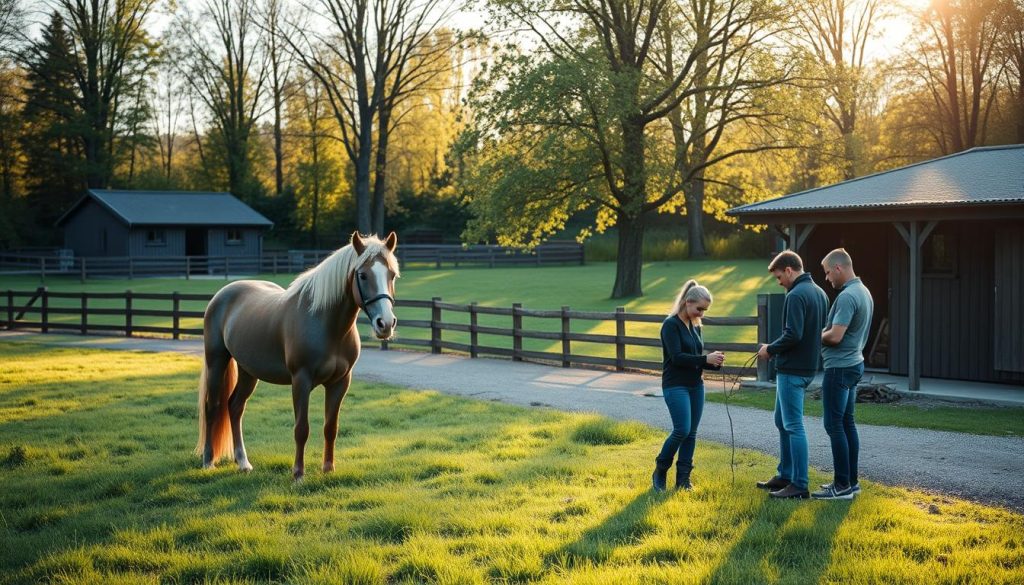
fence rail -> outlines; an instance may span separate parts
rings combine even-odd
[[[535,361],[560,364],[563,368],[578,365],[608,367],[617,370],[661,370],[661,359],[650,359],[653,349],[661,346],[660,339],[651,335],[627,335],[629,324],[658,324],[665,318],[661,315],[631,313],[619,306],[614,312],[580,311],[564,306],[557,310],[528,309],[516,304],[509,308],[480,306],[476,303],[463,304],[447,303],[436,297],[429,300],[397,300],[396,309],[417,309],[427,312],[426,319],[403,318],[400,323],[403,330],[411,329],[419,333],[390,342],[380,342],[382,350],[394,345],[427,348],[434,354],[450,351],[465,353],[474,358],[483,355],[509,357],[515,361]],[[205,308],[212,295],[202,294],[57,292],[42,287],[29,291],[6,290],[3,310],[7,330],[22,329],[77,332],[83,335],[96,332],[122,334],[129,337],[142,333],[169,335],[173,338],[202,335],[202,320]],[[705,317],[704,324],[713,330],[722,327],[756,327],[758,343],[766,339],[765,295],[759,295],[757,317]],[[751,353],[757,350],[757,343],[708,341],[705,349]],[[767,378],[767,372],[761,369],[726,366],[722,373]],[[590,330],[610,329],[615,333],[594,333],[574,331],[573,325],[579,326],[586,321]],[[486,342],[481,336],[500,337],[505,343]],[[541,321],[531,327],[524,327],[524,318]],[[579,344],[600,348],[588,354]],[[510,320],[510,326],[498,326],[494,321]],[[525,340],[548,342],[542,348]],[[481,316],[491,320],[489,324],[480,323]],[[365,342],[377,342],[374,338],[364,337]],[[636,358],[636,350],[648,355]],[[27,315],[38,320],[26,320]]]
[[[316,265],[335,250],[290,250],[286,252],[267,252],[258,256],[74,257],[69,255],[0,253],[0,273],[5,275],[78,276],[82,282],[91,277],[119,277],[131,279],[150,276],[183,276],[187,279],[201,275],[223,276],[227,280],[230,275],[296,273]],[[584,264],[583,246],[575,242],[549,242],[537,247],[532,253],[497,246],[425,245],[406,245],[397,247],[396,255],[403,268],[413,265],[441,267],[446,266],[528,266]]]

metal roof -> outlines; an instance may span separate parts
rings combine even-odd
[[[70,216],[86,201],[92,199],[112,213],[130,227],[139,225],[254,226],[271,227],[274,223],[229,193],[219,192],[105,190],[88,190],[86,195],[58,220],[57,225],[61,225]]]
[[[796,212],[945,207],[1014,203],[1024,203],[1024,144],[976,148],[950,155],[834,184],[730,209],[727,215],[764,214]]]

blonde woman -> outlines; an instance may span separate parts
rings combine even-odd
[[[701,318],[713,302],[709,290],[691,279],[681,288],[670,313],[663,323],[661,333],[663,352],[663,372],[662,379],[663,395],[671,417],[673,428],[656,459],[656,465],[652,480],[655,491],[666,490],[667,472],[676,459],[676,489],[692,490],[690,479],[697,428],[701,417],[704,403],[703,369],[720,369],[726,357],[720,350],[704,355]]]

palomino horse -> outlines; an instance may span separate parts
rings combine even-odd
[[[359,357],[361,345],[355,324],[360,308],[368,315],[376,338],[391,339],[397,322],[394,313],[394,281],[399,271],[393,252],[398,239],[393,231],[383,243],[375,237],[363,238],[355,231],[350,244],[338,250],[315,267],[298,276],[287,289],[266,281],[239,280],[224,287],[211,299],[204,316],[205,362],[199,385],[199,441],[195,452],[201,454],[204,468],[211,468],[223,456],[233,457],[242,471],[251,471],[242,436],[242,419],[245,405],[259,380],[291,386],[294,415],[295,460],[292,474],[297,481],[304,476],[304,449],[309,433],[308,410],[311,390],[322,383],[326,392],[323,471],[334,470],[334,450],[340,406],[350,384],[353,367]]]

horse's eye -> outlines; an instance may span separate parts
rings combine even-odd
[[[359,277],[360,279],[365,281],[367,278],[365,273],[359,273]]]

